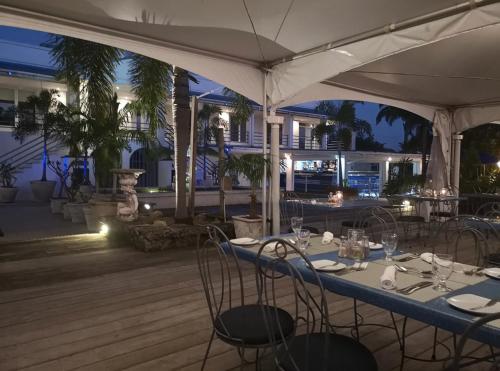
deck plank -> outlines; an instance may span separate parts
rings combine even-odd
[[[0,246],[0,319],[0,365],[2,370],[199,370],[211,330],[209,314],[201,288],[195,254],[192,250],[145,254],[126,247],[112,248],[101,238],[70,237]],[[393,330],[374,326],[361,327],[362,342],[376,355],[380,370],[398,370],[400,357],[399,346]],[[433,328],[411,319],[408,323],[408,347],[414,355],[430,355],[432,344]],[[206,370],[239,370],[239,357],[232,347],[215,340]],[[329,293],[328,299],[335,324],[347,325],[353,322],[352,299]],[[376,307],[359,302],[359,311],[367,322],[391,325],[389,313]],[[249,263],[242,263],[248,301],[255,300],[254,269]],[[286,310],[293,301],[290,287],[284,284],[280,288],[280,301]],[[420,371],[423,363],[408,361],[404,370]],[[441,330],[438,335],[451,347],[451,334]],[[426,371],[440,370],[441,364],[425,364]],[[340,329],[339,333],[350,335],[348,330]],[[401,316],[396,316],[399,325],[402,321]]]

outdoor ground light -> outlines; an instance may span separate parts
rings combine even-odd
[[[145,210],[150,210],[151,209],[151,205],[147,203],[145,204],[144,205]]]
[[[499,169],[500,167],[500,162],[499,160],[496,164]]]
[[[106,235],[108,234],[109,230],[109,226],[107,224],[103,223],[101,223],[99,231],[100,234],[105,236]]]

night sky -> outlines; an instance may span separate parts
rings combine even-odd
[[[48,41],[49,37],[47,33],[1,26],[0,27],[0,60],[20,63],[50,66],[50,58],[46,55],[46,51],[39,46]],[[383,143],[389,148],[399,150],[399,144],[402,140],[403,133],[401,124],[397,123],[392,127],[384,122],[376,126],[375,119],[378,110],[378,104],[365,102],[367,103],[357,105],[357,116],[371,123],[376,140]],[[214,83],[201,77],[200,83],[192,88],[197,91],[208,91],[213,88]],[[299,105],[304,107],[313,108],[317,102],[309,102]],[[118,73],[118,80],[124,80],[126,76],[121,76],[120,70]],[[18,44],[24,44],[23,51],[19,46]]]

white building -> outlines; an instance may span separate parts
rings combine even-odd
[[[321,192],[331,184],[336,184],[338,179],[337,164],[342,161],[343,177],[352,186],[358,188],[362,194],[377,195],[388,177],[389,163],[398,161],[403,158],[409,159],[414,165],[413,170],[415,174],[419,174],[421,169],[421,159],[419,154],[406,154],[356,151],[354,138],[349,148],[343,148],[337,141],[329,141],[326,136],[320,143],[313,137],[313,129],[324,118],[310,109],[299,107],[289,107],[276,112],[284,117],[280,140],[281,154],[287,166],[282,178],[282,187],[291,190]],[[48,49],[38,46],[34,52],[39,54],[36,59],[44,61],[42,65],[20,61],[7,61],[3,60],[6,55],[0,55],[0,109],[0,147],[0,162],[8,162],[16,167],[17,186],[19,190],[17,199],[31,199],[29,182],[41,178],[42,143],[39,137],[27,138],[22,144],[12,137],[14,121],[6,115],[5,111],[42,89],[58,89],[60,102],[65,103],[71,99],[71,94],[65,84],[54,79],[55,71],[47,60]],[[253,114],[246,124],[240,125],[231,124],[230,106],[227,97],[211,94],[200,99],[200,108],[205,103],[216,104],[222,107],[222,115],[230,123],[225,133],[227,151],[234,154],[243,153],[261,153],[263,142],[262,110],[256,105]],[[173,165],[171,159],[148,160],[144,155],[144,150],[136,143],[131,143],[132,152],[122,151],[122,167],[144,168],[148,171],[139,181],[139,186],[171,188],[173,174]],[[214,186],[216,170],[216,157],[199,155],[197,162],[197,185],[202,186]],[[119,79],[116,85],[116,90],[120,103],[125,104],[133,99],[129,87],[124,79]],[[173,130],[170,126],[158,133],[158,141],[162,146],[173,148]],[[58,143],[52,141],[49,146],[49,155],[52,160],[63,159],[68,150]],[[20,51],[29,46],[10,42],[4,50],[19,55]],[[147,125],[138,117],[131,125],[145,129]],[[192,94],[199,95],[204,93],[199,86],[193,85]],[[56,176],[48,171],[49,179],[57,180]],[[246,180],[239,178],[238,183],[244,186]],[[91,165],[90,172],[92,182],[93,174]],[[212,141],[208,146],[216,146]]]

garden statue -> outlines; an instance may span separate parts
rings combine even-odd
[[[136,191],[135,191],[134,187],[137,183],[137,178],[145,171],[141,169],[113,169],[112,172],[118,175],[120,187],[125,196],[125,202],[118,202],[117,207],[117,218],[123,221],[135,221],[138,217],[138,208],[139,204]]]

